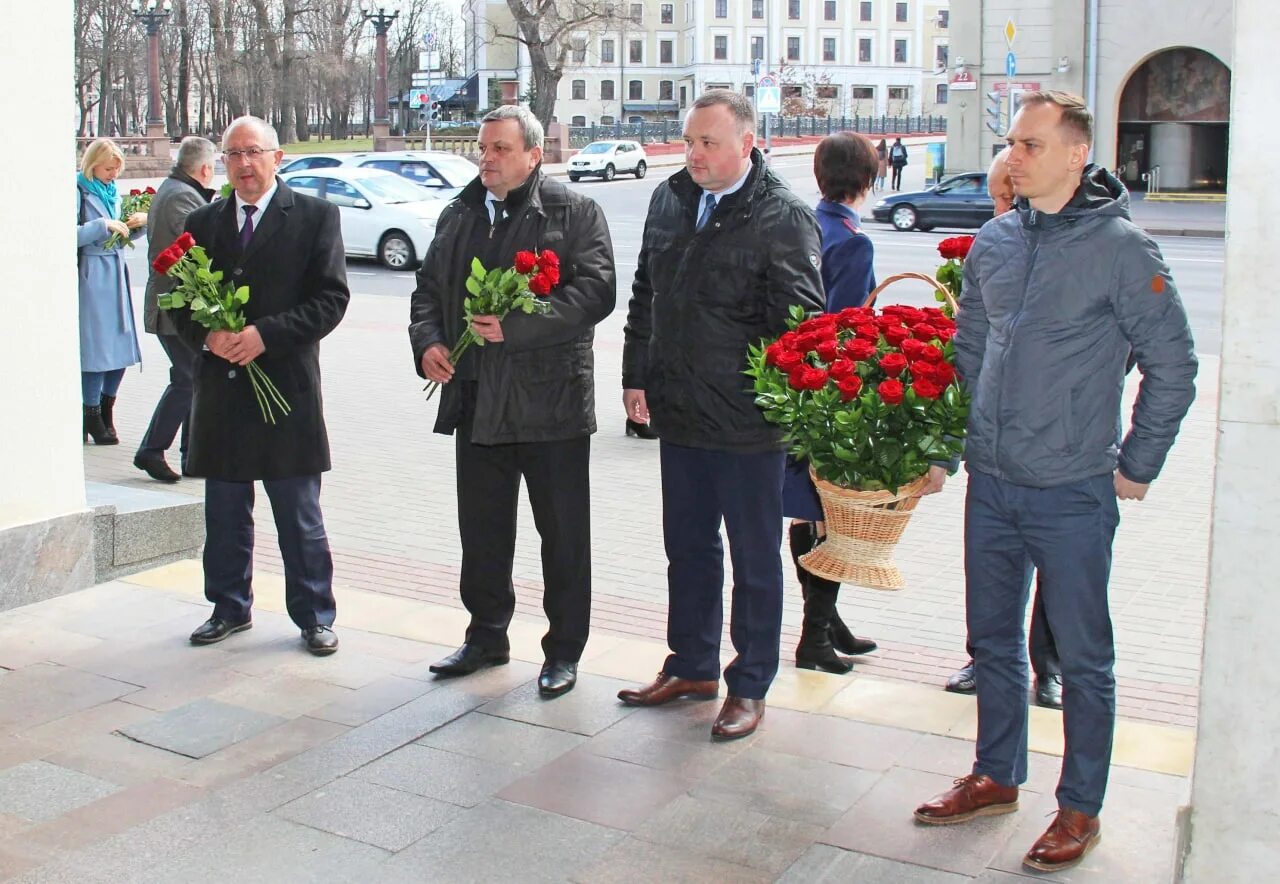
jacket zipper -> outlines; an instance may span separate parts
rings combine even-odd
[[[1034,227],[1037,221],[1037,211],[1031,209],[1029,235],[1033,241],[1022,291],[1022,299],[1018,309],[1010,321],[1008,337],[1003,363],[1000,367],[1001,375],[997,398],[995,418],[996,426],[994,453],[995,466],[999,474],[1003,477],[1005,473],[1001,466],[1002,411],[1003,395],[1005,388],[1005,377],[1011,358],[1016,330],[1025,310],[1032,275],[1033,275],[1038,254],[1040,231]]]

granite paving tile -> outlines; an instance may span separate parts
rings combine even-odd
[[[587,738],[580,735],[487,714],[476,710],[420,738],[417,744],[476,758],[508,764],[531,772],[586,742]]]
[[[579,884],[699,884],[707,882],[732,882],[736,884],[767,884],[775,879],[770,873],[691,852],[628,837],[611,848],[595,863],[571,879]]]
[[[762,725],[757,745],[763,749],[877,771],[887,770],[906,752],[910,750],[917,737],[898,729],[823,715],[770,708]]]
[[[601,677],[594,677],[589,679],[582,679],[572,691],[559,697],[547,699],[538,694],[536,683],[523,684],[500,698],[487,702],[480,710],[488,714],[523,721],[533,724],[592,736],[631,714],[635,709],[621,705],[616,695],[628,683]]]
[[[285,718],[203,698],[181,707],[119,729],[122,734],[139,742],[192,758],[201,758],[284,723]]]
[[[972,770],[974,759],[974,743],[970,740],[924,733],[914,740],[898,761],[897,766],[956,778],[967,775]],[[1028,780],[1022,785],[1023,790],[1041,793],[1052,792],[1058,780],[1062,759],[1058,756],[1035,752],[1028,752]],[[931,796],[923,795],[915,804],[919,804]]]
[[[848,851],[823,844],[815,844],[777,880],[779,884],[841,884],[855,880],[861,884],[966,884],[971,881],[970,877],[870,855]]]
[[[0,772],[0,812],[35,822],[53,819],[73,809],[106,797],[120,790],[120,785],[41,760],[24,763]]]
[[[461,755],[414,744],[394,751],[353,772],[352,776],[358,779],[466,807],[476,806],[509,784],[525,775],[525,770],[512,765]]]
[[[10,673],[0,684],[0,731],[12,732],[34,727],[116,699],[139,689],[134,685],[55,664],[39,663]]]
[[[463,811],[458,806],[351,778],[340,778],[275,810],[273,814],[305,825],[392,851],[398,851],[438,828]]]
[[[390,675],[378,679],[327,704],[309,711],[308,716],[351,726],[360,725],[425,694],[434,689],[436,685],[404,677]]]
[[[191,762],[178,774],[183,781],[202,786],[217,786],[276,765],[348,733],[351,729],[345,726],[304,716],[284,723]]]
[[[706,731],[699,727],[698,732],[702,738],[701,742],[671,740],[638,731],[612,727],[591,738],[584,746],[585,750],[594,754],[669,773],[690,781],[695,781],[713,775],[718,768],[747,747],[747,742],[711,744]]]

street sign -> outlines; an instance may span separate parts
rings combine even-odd
[[[773,87],[778,85],[776,77],[769,74],[767,74],[759,78],[757,85],[762,88]]]
[[[434,46],[436,39],[434,32],[428,32],[423,35],[423,42],[426,48],[429,50]]]
[[[1012,50],[1017,31],[1016,26],[1011,18],[1009,18],[1004,26],[1003,33],[1009,48]]]
[[[756,94],[757,110],[762,113],[781,113],[781,87],[771,85],[758,87]]]
[[[1016,76],[1016,56],[1014,52],[1008,51],[1006,58],[1006,77],[1011,79]]]
[[[429,94],[424,90],[413,90],[410,94],[410,108],[419,108],[430,102]]]

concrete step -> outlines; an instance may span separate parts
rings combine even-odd
[[[1171,192],[1147,193],[1144,198],[1149,202],[1174,202],[1197,203],[1225,203],[1227,198],[1226,193]]]
[[[204,541],[203,500],[183,494],[102,483],[86,482],[87,501],[94,514],[94,550],[96,582],[104,582],[180,559],[196,557]]]

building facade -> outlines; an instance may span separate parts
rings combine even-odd
[[[1093,0],[952,0],[947,165],[949,171],[978,170],[1003,146],[1010,102],[1016,107],[1018,93],[1038,89],[1062,89],[1085,96],[1095,114],[1095,161],[1115,171],[1131,189],[1148,189],[1154,170],[1160,189],[1225,189],[1227,166],[1234,4],[1208,4],[1186,0],[1169,0],[1156,8],[1146,3]],[[1006,63],[1011,50],[1015,57],[1014,76],[1007,76]],[[1011,20],[1015,28],[1011,47],[1004,32]],[[1003,108],[996,120],[996,103]]]
[[[645,0],[618,4],[624,15],[606,23],[594,23],[572,34],[570,55],[557,94],[556,119],[574,125],[678,119],[701,92],[716,86],[752,94],[759,77],[772,71],[784,93],[784,113],[841,116],[946,114],[950,0]],[[509,37],[515,30],[505,0],[470,0],[465,8],[468,68],[476,77],[480,110],[525,94],[530,81],[527,50]]]

